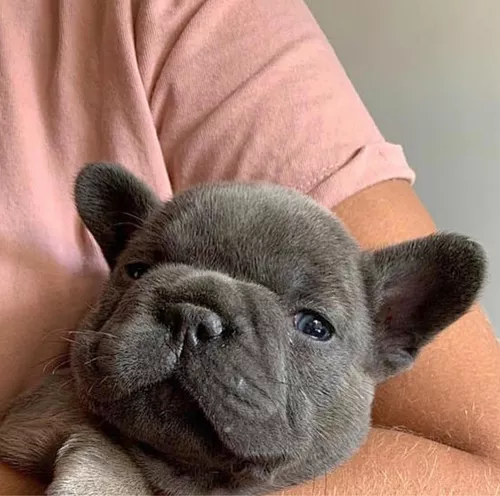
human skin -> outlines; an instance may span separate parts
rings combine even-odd
[[[342,495],[469,495],[499,494],[500,489],[500,348],[483,311],[478,306],[445,331],[423,350],[412,369],[380,386],[377,391],[373,414],[374,425],[366,442],[355,456],[335,471],[307,484],[281,492],[285,496]],[[434,222],[407,181],[394,180],[380,183],[347,199],[334,210],[363,248],[369,249],[429,234],[435,230]],[[0,489],[3,494],[34,494],[43,492],[43,486],[5,466],[0,466]]]

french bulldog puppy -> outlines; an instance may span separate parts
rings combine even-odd
[[[376,384],[410,367],[422,347],[468,310],[480,291],[485,273],[485,256],[479,244],[457,234],[438,234],[370,252],[362,251],[332,214],[307,197],[286,188],[271,185],[215,184],[192,188],[163,204],[144,183],[118,165],[96,164],[86,166],[78,176],[75,189],[76,206],[83,221],[99,245],[111,271],[99,301],[72,336],[69,370],[48,376],[39,387],[14,401],[0,426],[0,459],[18,468],[51,481],[48,492],[53,495],[158,494],[262,494],[297,484],[331,470],[353,455],[362,444],[369,430],[371,405]]]

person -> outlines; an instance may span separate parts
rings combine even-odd
[[[427,235],[436,227],[412,188],[414,176],[400,147],[385,141],[352,86],[334,52],[302,0],[121,0],[116,2],[97,0],[4,0],[0,7],[0,354],[0,410],[14,396],[40,379],[52,359],[64,352],[65,340],[55,338],[76,325],[98,293],[107,271],[95,245],[76,215],[71,192],[75,174],[84,163],[95,161],[120,162],[149,183],[164,199],[196,183],[219,180],[263,180],[284,184],[308,194],[337,214],[365,249]],[[500,485],[500,351],[485,313],[477,306],[424,350],[411,371],[379,387],[374,404],[374,426],[365,444],[354,457],[333,473],[284,494],[496,494]],[[27,494],[42,490],[36,482],[1,465],[0,484],[3,494]]]

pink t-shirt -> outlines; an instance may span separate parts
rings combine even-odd
[[[99,253],[77,216],[72,201],[73,180],[79,168],[91,161],[119,161],[149,182],[164,199],[195,183],[222,179],[265,180],[291,186],[307,193],[330,208],[369,185],[391,178],[414,179],[399,146],[386,143],[359,99],[319,27],[301,0],[17,0],[1,2],[0,15],[0,404],[41,375],[47,359],[63,351],[62,332],[73,328],[97,293],[106,271]]]

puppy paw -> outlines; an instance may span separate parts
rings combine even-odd
[[[71,384],[71,378],[67,373],[47,377],[40,386],[17,397],[11,404],[0,422],[0,460],[16,467],[30,474],[40,476],[50,476],[56,452],[73,429],[78,430],[78,425],[85,421],[74,397],[74,390]]]
[[[152,495],[140,470],[128,455],[119,447],[98,431],[90,429],[84,429],[77,434],[73,434],[62,447],[57,455],[54,478],[47,491],[48,496],[104,496],[127,495]]]

